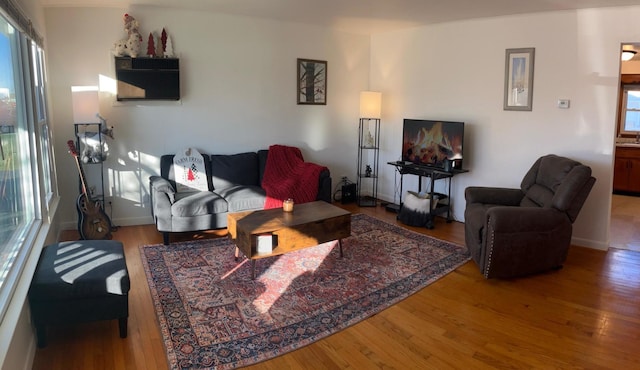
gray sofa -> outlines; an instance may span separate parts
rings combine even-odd
[[[158,231],[163,232],[163,243],[168,245],[170,233],[200,231],[223,228],[227,227],[227,213],[260,209],[264,207],[266,196],[265,190],[261,186],[268,154],[268,149],[259,151],[227,155],[211,155],[203,154],[207,176],[209,191],[186,193],[177,193],[173,165],[174,155],[162,155],[160,163],[160,176],[150,176],[150,194],[152,215]],[[319,176],[317,200],[331,201],[331,179],[329,170],[323,170]]]

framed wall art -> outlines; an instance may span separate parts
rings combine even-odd
[[[326,105],[327,91],[327,61],[314,60],[308,59],[297,59],[297,104],[308,105]]]
[[[503,110],[528,111],[532,110],[533,85],[535,48],[519,48],[515,49],[506,49],[505,64],[504,101]]]

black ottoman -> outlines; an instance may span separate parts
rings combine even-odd
[[[33,323],[36,329],[38,347],[46,347],[46,325],[52,325],[118,319],[121,339],[127,337],[128,295],[130,284],[122,243],[114,240],[82,240],[52,244],[44,248],[33,278],[28,295]]]

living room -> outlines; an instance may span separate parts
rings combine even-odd
[[[113,85],[114,69],[110,51],[113,43],[125,36],[121,17],[127,12],[137,17],[144,33],[166,29],[181,60],[182,101],[146,104],[114,102],[113,93],[101,92],[100,112],[115,129],[108,162],[112,217],[117,225],[150,223],[146,179],[158,169],[158,156],[189,145],[214,154],[256,150],[277,142],[300,147],[309,160],[329,166],[333,179],[353,178],[356,154],[359,91],[369,89],[383,91],[383,110],[380,154],[382,163],[399,159],[403,118],[447,119],[466,122],[465,165],[471,173],[456,178],[453,184],[454,219],[462,220],[464,205],[461,201],[464,188],[471,184],[516,185],[534,158],[549,152],[570,156],[590,165],[598,181],[575,228],[574,240],[583,245],[606,250],[608,215],[600,211],[610,206],[614,133],[611,122],[616,116],[619,41],[634,37],[625,35],[619,19],[631,18],[636,8],[611,8],[537,14],[453,22],[366,36],[313,26],[187,10],[136,6],[129,8],[45,8],[50,86],[50,105],[54,122],[57,167],[63,199],[73,199],[75,167],[66,153],[66,140],[73,137],[71,86]],[[502,106],[504,75],[504,49],[536,46],[533,112],[503,111]],[[301,106],[295,104],[294,80],[296,58],[328,60],[327,106]],[[392,202],[397,180],[392,166],[381,166],[378,196]],[[74,224],[75,212],[73,202],[61,202],[60,221],[67,228]],[[557,108],[557,99],[571,99],[569,110]],[[538,24],[544,24],[549,33],[540,32]],[[215,140],[224,131],[224,140]]]
[[[597,182],[574,227],[574,244],[604,250],[608,247],[609,217],[620,51],[620,43],[640,40],[636,25],[640,6],[560,11],[454,21],[363,35],[338,28],[194,10],[138,5],[118,7],[64,7],[45,0],[43,9],[32,0],[33,20],[45,37],[48,67],[49,97],[61,201],[56,218],[62,230],[75,228],[76,170],[65,143],[73,136],[71,86],[102,86],[100,112],[115,129],[107,165],[111,219],[119,226],[150,224],[147,177],[158,172],[159,156],[190,145],[211,153],[232,153],[262,149],[276,143],[299,146],[308,160],[329,166],[335,182],[343,176],[353,178],[356,162],[359,91],[374,90],[383,92],[381,163],[399,159],[403,118],[447,119],[466,122],[465,167],[471,171],[454,179],[452,193],[455,220],[463,221],[464,189],[470,185],[517,186],[532,162],[543,154],[554,153],[571,157],[591,166]],[[138,18],[144,35],[165,28],[181,61],[182,97],[181,102],[117,103],[109,87],[114,75],[112,44],[125,36],[121,17],[127,12]],[[503,111],[505,48],[535,47],[534,99],[532,112]],[[327,105],[309,106],[295,105],[295,58],[308,58],[328,61]],[[392,166],[381,166],[378,197],[387,201],[395,201],[397,179]],[[570,109],[558,109],[557,99],[571,99]],[[408,181],[405,189],[417,185]]]

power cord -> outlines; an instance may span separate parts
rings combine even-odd
[[[118,230],[119,228],[119,226],[114,225],[113,222],[113,205],[111,200],[108,201],[108,202],[110,214],[109,217],[111,224],[111,231],[114,232]]]

